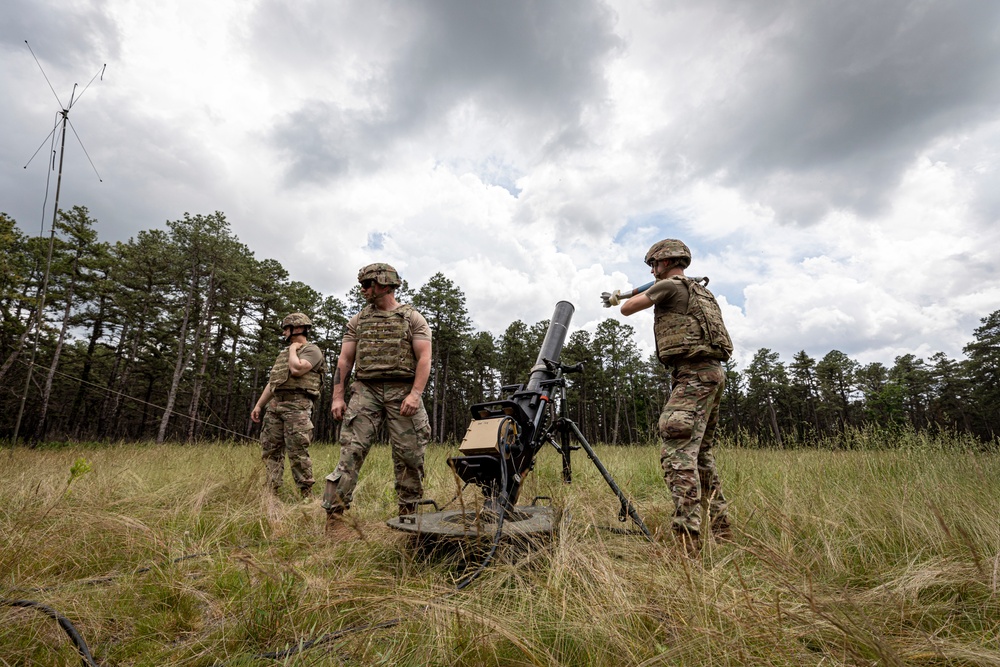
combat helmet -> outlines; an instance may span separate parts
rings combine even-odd
[[[305,327],[307,328],[312,326],[311,320],[303,313],[296,312],[288,315],[282,320],[282,329],[289,327]]]
[[[656,260],[674,259],[679,260],[678,264],[683,268],[687,268],[690,264],[691,260],[691,252],[687,245],[676,239],[664,239],[652,245],[645,256],[644,262],[649,265]]]
[[[383,285],[397,287],[401,285],[401,281],[395,268],[386,263],[374,263],[366,266],[359,270],[358,277],[359,282],[368,279],[374,279],[378,284]]]

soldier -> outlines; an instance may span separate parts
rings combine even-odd
[[[621,313],[627,316],[654,306],[654,331],[658,357],[671,374],[671,393],[659,419],[658,429],[663,442],[661,465],[674,502],[672,531],[689,555],[697,555],[701,545],[702,505],[707,505],[711,531],[720,539],[731,539],[731,529],[712,448],[726,376],[720,362],[729,359],[733,348],[715,297],[700,281],[686,277],[684,271],[692,261],[689,248],[679,240],[665,239],[654,244],[645,255],[645,263],[650,266],[656,282],[649,289],[630,298],[621,305]]]
[[[357,276],[367,305],[348,322],[334,378],[331,411],[335,420],[343,420],[340,457],[336,470],[326,478],[323,506],[327,511],[327,532],[336,537],[346,536],[343,514],[350,507],[360,471],[375,436],[383,423],[388,423],[399,515],[412,514],[423,495],[422,485],[424,453],[430,434],[429,420],[421,398],[429,378],[432,346],[430,329],[424,317],[411,306],[398,304],[394,292],[401,282],[395,268],[383,262],[362,267]],[[357,366],[350,404],[345,406],[345,383],[356,362]]]
[[[320,396],[325,365],[324,355],[316,345],[308,342],[307,335],[312,323],[304,313],[291,313],[282,320],[283,338],[288,345],[279,354],[270,372],[269,381],[252,411],[251,418],[255,423],[261,422],[261,410],[267,405],[261,435],[262,455],[270,488],[277,494],[283,483],[284,459],[286,449],[293,478],[304,498],[310,497],[314,481],[308,449],[313,433],[311,414],[314,402]]]

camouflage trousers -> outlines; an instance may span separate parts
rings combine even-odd
[[[313,437],[313,425],[311,418],[313,403],[312,398],[302,397],[280,402],[276,397],[268,403],[263,422],[261,437],[262,447],[262,458],[266,469],[267,481],[271,489],[278,491],[283,484],[284,460],[286,452],[294,481],[303,494],[309,492],[314,482],[311,460],[307,451]]]
[[[400,504],[411,504],[423,497],[424,453],[431,434],[429,419],[422,402],[417,413],[411,416],[402,416],[399,411],[403,400],[409,393],[413,384],[405,382],[375,382],[357,381],[352,384],[352,396],[345,412],[340,441],[341,445],[339,462],[334,472],[327,476],[327,491],[324,495],[324,506],[330,509],[350,507],[360,471],[382,424],[386,422],[390,441],[397,499]]]
[[[673,364],[671,394],[659,418],[658,427],[663,443],[661,454],[661,465],[674,502],[673,530],[699,534],[701,527],[703,505],[707,508],[711,528],[719,528],[728,524],[727,505],[716,468],[713,445],[725,380],[724,370],[718,360],[703,358],[677,361]]]

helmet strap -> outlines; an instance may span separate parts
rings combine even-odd
[[[293,338],[298,335],[306,336],[310,328],[311,327],[303,325],[301,326],[294,326],[289,329],[289,333],[286,335],[282,334],[281,339],[286,345],[291,343]],[[301,328],[303,330],[300,332],[296,334],[294,330],[297,328]]]

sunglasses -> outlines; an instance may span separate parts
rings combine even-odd
[[[367,289],[377,282],[373,279],[366,279],[359,281],[359,282],[362,289]]]

